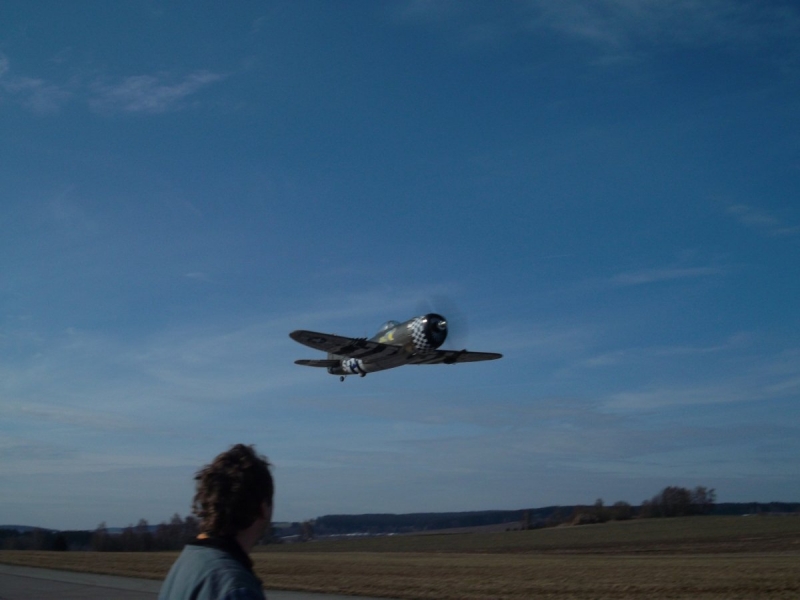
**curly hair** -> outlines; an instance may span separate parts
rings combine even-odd
[[[268,505],[272,505],[274,490],[273,480],[269,469],[270,465],[266,458],[257,454],[253,446],[238,444],[227,451],[220,454],[209,464],[195,474],[196,490],[192,506],[193,511],[201,521],[200,531],[211,536],[231,536],[250,526],[261,514],[262,503],[266,501]]]

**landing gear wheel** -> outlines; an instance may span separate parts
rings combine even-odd
[[[340,376],[340,382],[344,382],[345,378],[345,376]]]

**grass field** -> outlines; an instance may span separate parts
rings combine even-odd
[[[800,599],[800,517],[699,517],[682,519],[650,520],[517,532],[402,536],[262,547],[253,556],[257,572],[269,588],[314,591],[408,599],[523,599],[538,598],[616,600],[655,598],[710,600],[768,598]],[[94,553],[0,552],[0,562],[162,579],[177,554],[173,553]]]

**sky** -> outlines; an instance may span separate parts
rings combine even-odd
[[[80,2],[10,0],[0,13],[0,522],[71,530],[159,521],[190,513],[194,472],[235,443],[252,444],[274,464],[276,521],[299,521],[323,515],[509,509],[622,500],[637,505],[670,485],[712,487],[721,502],[800,501],[800,8],[795,2],[730,0],[396,1]],[[293,361],[324,356],[287,336],[294,329],[370,337],[389,318],[401,321],[433,310],[450,317],[451,335],[444,347],[504,353],[500,361],[457,365],[409,366],[344,381]]]

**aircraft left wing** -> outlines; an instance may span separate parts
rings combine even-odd
[[[393,356],[403,351],[402,347],[389,345],[373,341],[369,341],[365,338],[352,338],[303,330],[296,330],[289,334],[292,339],[309,347],[336,355],[360,359],[368,361]]]
[[[503,355],[498,353],[474,352],[463,350],[436,350],[430,353],[414,355],[409,360],[409,364],[451,364],[501,359]]]
[[[295,364],[306,366],[327,368],[334,367],[341,365],[341,360],[323,359],[298,359],[300,360],[295,360]]]

